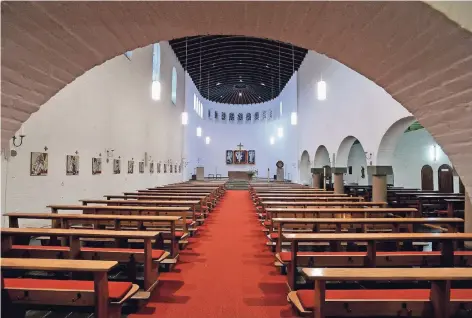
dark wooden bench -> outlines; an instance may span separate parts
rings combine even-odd
[[[136,276],[135,264],[140,263],[144,264],[144,290],[148,292],[152,291],[157,284],[158,272],[159,263],[170,254],[161,249],[154,249],[151,241],[159,239],[160,233],[156,231],[130,231],[69,229],[47,228],[1,228],[2,250],[2,257],[19,257],[24,258],[28,257],[55,258],[84,259],[93,259],[121,261],[129,265],[128,274],[136,282]],[[51,237],[50,246],[34,245],[17,245],[13,244],[13,237],[30,237],[33,236],[47,236]],[[101,239],[108,238],[116,240],[116,247],[112,248],[90,247],[85,247],[81,245],[81,240],[85,238],[96,238]],[[144,248],[129,248],[124,246],[123,242],[131,239],[138,239],[144,241]],[[58,237],[66,238],[59,242]]]
[[[365,225],[379,225],[388,226],[392,232],[396,233],[400,232],[400,228],[408,225],[405,230],[411,232],[411,225],[424,225],[428,224],[439,225],[446,225],[449,232],[456,232],[457,226],[463,224],[464,220],[460,218],[272,218],[271,220],[273,225],[268,235],[270,239],[276,240],[277,244],[276,252],[282,252],[283,230],[285,225],[295,228],[304,228],[314,232],[320,232],[320,225],[330,225],[334,226],[334,232],[339,233],[346,231],[359,229],[366,234],[369,228]],[[385,228],[374,228],[370,230],[374,232],[377,230],[381,231]],[[276,227],[277,233],[271,230]],[[291,232],[288,228],[284,233]]]
[[[169,206],[187,206],[191,208],[192,214],[192,221],[198,221],[203,224],[205,214],[197,212],[197,207],[201,200],[167,200],[163,199],[159,200],[112,200],[88,199],[84,199],[79,201],[84,205],[95,204],[102,204],[110,206],[162,206],[166,207]]]
[[[107,274],[118,263],[114,261],[66,260],[50,259],[38,259],[4,258],[1,263],[2,279],[1,278],[2,294],[6,291],[9,299],[1,305],[6,306],[13,305],[10,317],[24,317],[27,309],[32,309],[39,305],[81,307],[89,307],[96,318],[121,318],[121,309],[124,302],[128,300],[138,291],[139,287],[129,282],[109,282]],[[5,277],[5,272],[26,271],[71,272],[84,272],[93,274],[93,281],[73,280],[41,279]]]
[[[328,217],[332,218],[339,217],[369,217],[373,215],[379,216],[392,215],[396,215],[408,217],[417,217],[417,210],[414,208],[380,208],[368,207],[364,208],[354,207],[347,207],[309,208],[298,207],[300,208],[285,208],[279,207],[277,208],[266,208],[266,221],[270,221],[272,217],[282,216],[287,217],[296,216],[316,218],[323,217]],[[264,223],[266,226],[268,223]]]
[[[110,225],[112,229],[117,230],[144,230],[164,226],[159,232],[168,232],[169,247],[170,253],[170,258],[165,258],[164,263],[176,263],[179,253],[177,237],[183,237],[184,233],[176,233],[176,224],[182,217],[176,216],[120,215],[96,214],[73,214],[51,213],[23,213],[19,212],[15,213],[8,213],[4,215],[9,218],[9,224],[10,228],[19,228],[19,220],[24,219],[34,219],[51,220],[51,228],[70,228],[77,223],[81,224],[85,223],[90,225],[97,230],[99,223],[105,222]],[[137,224],[134,228],[128,224]],[[123,227],[121,223],[126,223],[127,225]]]
[[[472,289],[451,289],[451,281],[472,280],[472,268],[355,268],[305,268],[301,271],[305,277],[315,282],[314,290],[301,290],[289,292],[288,299],[301,314],[310,315],[317,318],[332,317],[381,317],[389,316],[450,318],[461,310],[464,314],[471,309],[472,299]],[[355,281],[380,281],[384,282],[411,281],[430,281],[431,289],[326,289],[326,281],[350,282]]]
[[[49,205],[48,208],[50,208],[52,213],[57,213],[60,211],[81,211],[85,214],[118,214],[141,215],[181,216],[180,226],[182,227],[184,237],[189,234],[187,219],[187,214],[192,214],[193,218],[193,213],[190,209],[190,207],[170,206],[169,207],[165,206],[152,207],[148,206],[115,206],[93,205]],[[179,237],[176,239],[182,240],[185,238]]]
[[[340,242],[363,242],[367,243],[367,252],[344,252],[330,251],[329,253],[323,252],[317,255],[320,259],[325,256],[329,256],[334,264],[329,266],[340,266],[340,264],[347,264],[347,266],[353,266],[376,267],[378,258],[377,243],[386,242],[422,242],[437,242],[441,243],[441,249],[439,253],[435,252],[389,252],[388,256],[382,262],[390,267],[392,257],[396,255],[399,257],[406,254],[406,259],[416,261],[418,265],[422,265],[425,258],[431,257],[434,258],[426,263],[429,264],[435,263],[434,257],[441,267],[451,267],[455,264],[465,265],[468,261],[463,260],[464,256],[467,260],[472,256],[472,252],[464,251],[454,251],[454,243],[461,241],[472,241],[472,233],[362,233],[327,234],[299,233],[301,234],[283,234],[283,239],[291,242],[290,262],[288,268],[288,282],[293,291],[296,289],[296,282],[299,251],[299,244],[303,242],[328,242],[330,247],[338,247]],[[361,264],[354,260],[357,257]],[[384,257],[383,253],[378,256]]]

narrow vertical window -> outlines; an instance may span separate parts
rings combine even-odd
[[[171,99],[174,105],[176,105],[177,91],[177,73],[175,67],[173,67],[172,72],[172,83],[171,92]]]
[[[160,100],[161,91],[160,74],[160,45],[156,42],[154,45],[153,43],[152,65],[152,77],[151,96],[153,100]]]

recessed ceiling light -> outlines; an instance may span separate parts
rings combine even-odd
[[[263,83],[260,84],[263,86],[265,86],[265,84]]]
[[[239,94],[240,98],[242,95],[242,93],[240,91]]]
[[[266,68],[269,68],[268,64],[266,64]]]
[[[239,81],[242,82],[241,78]]]
[[[261,97],[262,96],[259,96],[259,100]]]
[[[219,81],[217,84],[216,82],[216,86],[220,85],[221,83]]]

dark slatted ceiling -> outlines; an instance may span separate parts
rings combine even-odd
[[[248,104],[266,102],[278,96],[294,73],[298,69],[308,50],[285,43],[265,39],[240,36],[196,36],[171,40],[170,44],[183,67],[187,70],[202,96],[212,101],[231,104]]]

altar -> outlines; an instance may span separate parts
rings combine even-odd
[[[228,171],[228,176],[229,180],[241,180],[248,181],[251,179],[248,171]]]

